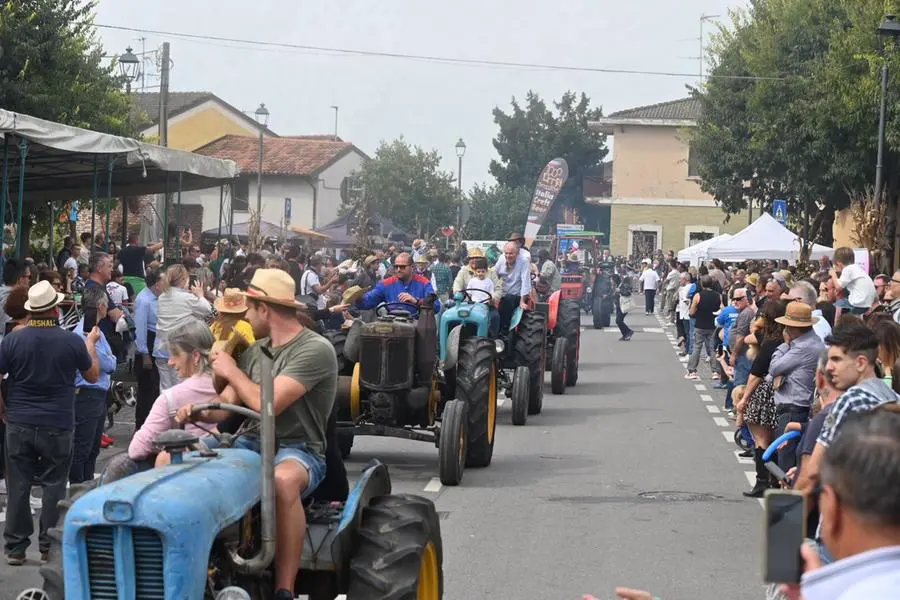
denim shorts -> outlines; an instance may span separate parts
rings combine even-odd
[[[293,461],[305,467],[308,473],[309,483],[302,495],[303,499],[312,494],[325,477],[326,468],[324,460],[320,455],[308,449],[307,444],[303,442],[285,443],[281,442],[275,457],[275,465],[288,461]],[[258,453],[262,452],[259,439],[255,437],[242,436],[236,439],[233,447],[252,451]],[[214,449],[220,446],[219,441],[212,435],[204,436],[201,440],[208,448]]]

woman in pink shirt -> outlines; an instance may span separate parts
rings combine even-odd
[[[134,436],[128,448],[129,457],[134,460],[144,460],[156,455],[157,466],[168,463],[167,456],[160,461],[155,441],[160,434],[170,429],[177,428],[174,418],[179,408],[188,404],[214,402],[217,397],[213,384],[210,360],[210,351],[215,340],[208,326],[199,320],[193,319],[168,335],[167,346],[169,354],[168,365],[177,371],[181,382],[164,391],[155,401],[146,420]],[[215,423],[188,423],[184,428],[199,437],[205,436],[215,429]]]

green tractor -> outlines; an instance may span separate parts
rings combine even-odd
[[[492,459],[496,426],[497,393],[498,389],[494,341],[478,336],[459,345],[453,369],[444,368],[438,360],[438,346],[434,312],[430,307],[394,302],[377,306],[375,320],[369,323],[355,322],[345,335],[333,335],[332,340],[337,352],[340,343],[342,348],[339,364],[345,364],[346,374],[340,377],[336,405],[338,420],[338,443],[345,458],[349,456],[356,436],[386,436],[432,443],[438,448],[440,481],[445,485],[459,485],[465,467],[487,467]],[[411,307],[417,310],[417,318],[413,318]]]

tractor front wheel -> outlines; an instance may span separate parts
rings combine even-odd
[[[516,426],[522,426],[526,424],[528,411],[529,399],[529,392],[530,380],[528,367],[522,366],[518,366],[514,372],[510,396],[512,407],[512,423]]]
[[[439,519],[433,503],[427,499],[411,495],[389,495],[375,498],[363,510],[356,548],[350,564],[348,597],[357,600],[441,599],[443,592],[442,547]]]
[[[533,311],[527,311],[523,315],[516,331],[513,351],[516,366],[528,366],[530,378],[528,415],[540,414],[542,407],[545,351],[546,331],[546,319],[544,315]]]
[[[568,356],[568,341],[564,338],[557,338],[554,343],[551,364],[551,388],[554,395],[565,394],[567,376]]]
[[[467,417],[468,433],[466,459],[466,467],[486,467],[491,463],[496,425],[497,395],[496,347],[494,342],[487,338],[474,337],[464,340],[460,346],[456,376],[456,398],[467,403]]]
[[[444,407],[440,431],[439,446],[439,474],[442,485],[453,486],[458,485],[461,481],[466,460],[467,432],[467,404],[460,400],[449,400]]]

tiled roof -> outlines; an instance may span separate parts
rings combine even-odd
[[[211,92],[169,92],[167,112],[170,118],[210,100],[214,100],[237,116],[256,128],[257,124],[254,118],[221,99]],[[136,117],[140,127],[145,128],[159,123],[159,93],[139,93],[132,94]],[[266,128],[266,132],[271,135],[276,135],[272,131]]]
[[[682,99],[623,110],[608,115],[607,119],[636,119],[659,120],[688,120],[695,121],[700,118],[701,108],[700,100],[693,98]]]
[[[353,144],[347,142],[316,139],[309,139],[305,137],[265,137],[264,148],[263,174],[276,175],[310,176],[317,173],[354,148]],[[258,173],[259,141],[257,137],[226,135],[194,151],[196,153],[218,158],[234,160],[242,173]]]

